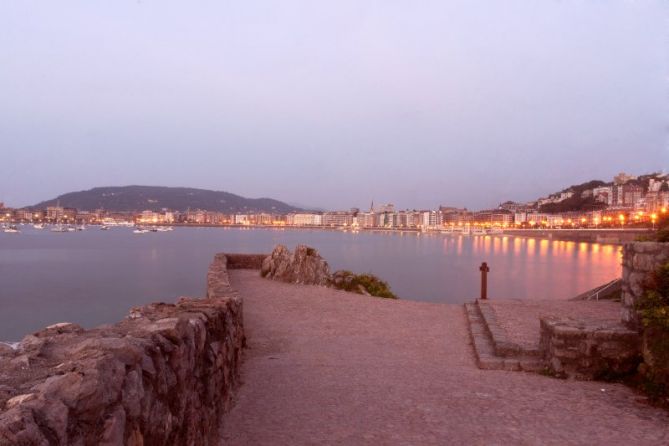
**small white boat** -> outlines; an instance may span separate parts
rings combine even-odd
[[[36,229],[41,230],[45,228],[44,224],[40,223],[38,224],[33,224],[33,228]]]
[[[20,231],[16,225],[12,225],[5,227],[3,230],[4,233],[16,233],[16,234],[20,233]]]
[[[58,224],[56,225],[49,230],[52,232],[62,232],[60,233],[68,232],[67,228],[64,226],[60,224]]]
[[[134,230],[133,229],[133,233],[138,234],[144,234],[150,232],[148,229],[142,228],[138,228]]]
[[[72,226],[68,226],[66,229],[67,232],[76,232],[77,230],[78,229]]]
[[[161,226],[155,229],[157,229],[157,232],[166,232],[173,231],[173,227],[167,227]]]
[[[76,228],[77,231],[82,231],[87,229],[85,225],[81,225],[77,227]]]
[[[109,227],[106,225],[102,225],[100,228],[100,230],[109,230]]]

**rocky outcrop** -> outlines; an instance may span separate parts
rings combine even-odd
[[[302,245],[298,245],[292,253],[283,245],[277,245],[271,254],[262,262],[261,275],[266,278],[291,283],[328,286],[330,279],[330,273],[328,264],[319,254],[315,249]]]
[[[56,324],[24,338],[17,349],[0,351],[0,445],[212,445],[220,443],[219,432],[222,415],[230,405],[232,392],[238,381],[244,336],[241,300],[230,290],[225,256],[217,256],[208,274],[208,299],[181,298],[176,304],[153,304],[133,309],[127,318],[115,325],[86,330],[74,324]]]

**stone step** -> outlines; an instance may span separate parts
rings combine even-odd
[[[510,355],[502,356],[497,354],[490,331],[486,324],[486,320],[482,314],[479,306],[475,303],[466,303],[465,307],[470,333],[478,367],[485,370],[499,370],[516,371],[539,372],[546,368],[541,358],[535,356],[521,355]]]
[[[504,361],[495,356],[494,348],[478,308],[475,304],[470,303],[466,303],[465,307],[471,339],[479,369],[494,370],[504,370]]]
[[[491,339],[494,350],[496,355],[502,357],[520,357],[541,358],[543,352],[538,348],[527,348],[511,341],[508,337],[505,331],[498,322],[493,309],[487,302],[478,299],[474,302],[480,313],[487,331]]]

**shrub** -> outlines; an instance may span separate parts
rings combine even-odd
[[[376,297],[398,299],[391,290],[388,284],[384,281],[372,274],[355,274],[349,271],[342,270],[334,273],[331,282],[333,287],[343,290],[360,294],[364,294],[363,290],[369,294]]]

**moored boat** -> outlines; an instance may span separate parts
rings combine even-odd
[[[4,226],[3,232],[6,233],[16,233],[14,234],[20,233],[20,231],[16,225],[10,225],[5,227]]]

